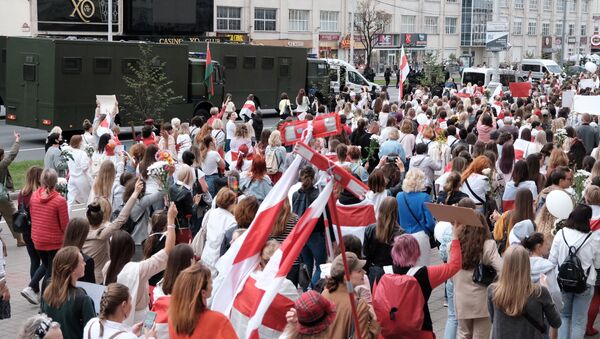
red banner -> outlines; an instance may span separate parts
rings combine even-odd
[[[511,94],[512,97],[517,97],[515,98],[524,97],[529,97],[530,95],[531,87],[531,83],[529,82],[518,82],[516,83],[509,83],[509,87]]]

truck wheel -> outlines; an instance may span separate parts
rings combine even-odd
[[[209,111],[203,108],[198,107],[194,112],[193,116],[200,116],[205,120],[203,121],[208,121],[209,117],[210,119],[210,115]]]

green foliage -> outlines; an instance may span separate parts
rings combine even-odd
[[[444,79],[445,75],[444,71],[444,67],[437,59],[437,55],[431,52],[432,53],[426,53],[423,60],[423,73],[420,79],[420,84],[424,86],[431,87],[439,85],[444,83],[446,79]]]
[[[174,90],[170,87],[173,81],[168,79],[163,69],[166,63],[159,60],[158,56],[152,54],[152,46],[141,44],[139,45],[141,56],[138,63],[134,64],[127,64],[132,74],[129,76],[124,76],[123,79],[131,91],[130,94],[123,95],[123,102],[127,112],[127,118],[132,122],[139,123],[148,118],[152,118],[156,120],[162,120],[163,114],[170,105],[181,99],[181,96],[175,96]]]

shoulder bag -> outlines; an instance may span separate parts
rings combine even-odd
[[[484,213],[483,213],[486,218],[486,220],[490,229],[493,229],[493,225],[490,219],[490,217],[494,210],[498,209],[497,208],[495,200],[490,197],[485,197],[486,199],[484,200],[473,191],[470,185],[467,177],[467,180],[465,180],[465,183],[468,189],[475,198],[478,201],[482,204],[484,211]]]

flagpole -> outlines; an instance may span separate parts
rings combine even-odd
[[[343,261],[347,288],[350,301],[355,329],[355,338],[362,339],[361,334],[360,327],[360,323],[358,317],[357,310],[357,306],[355,302],[355,295],[354,288],[350,279],[350,272],[347,260],[345,249],[343,242],[343,238],[340,225],[336,207],[336,200],[333,193],[332,193],[329,198],[328,204],[330,212],[330,216],[333,220],[332,221],[336,226],[339,244],[340,249]],[[332,178],[336,177],[331,172],[330,174]]]

